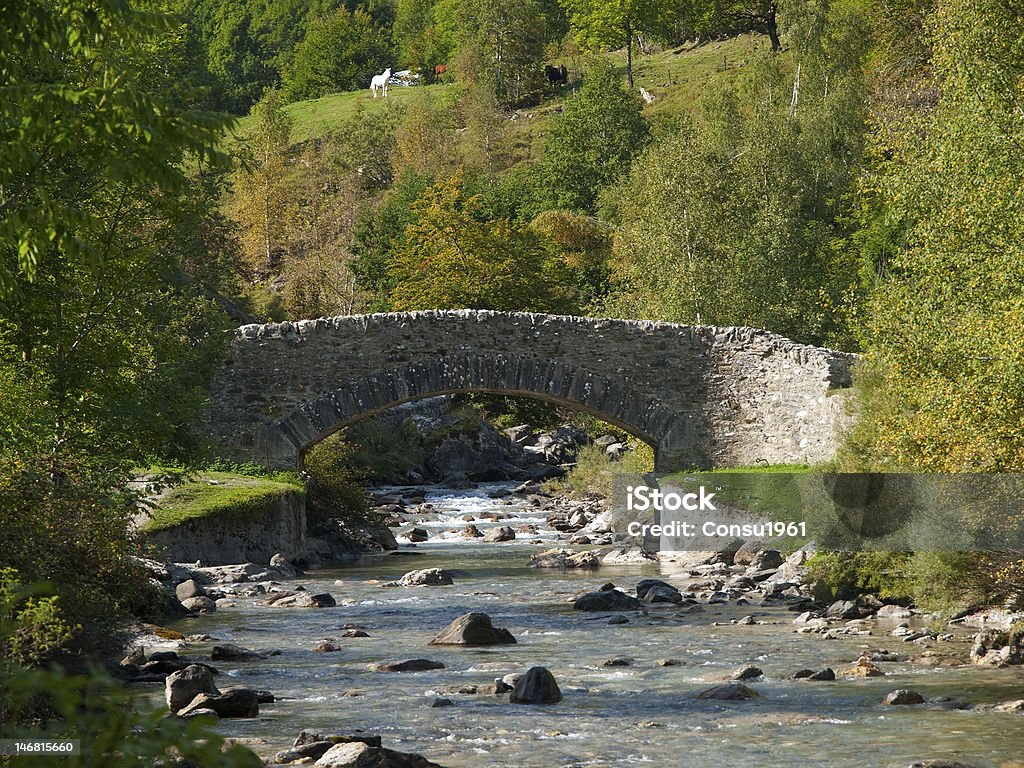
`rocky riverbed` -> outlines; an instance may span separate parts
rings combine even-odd
[[[266,762],[321,765],[574,766],[680,765],[751,765],[907,766],[948,759],[970,766],[1017,766],[1024,727],[1024,676],[1018,639],[961,623],[940,627],[912,610],[866,599],[823,605],[814,602],[804,581],[805,550],[788,556],[755,548],[664,563],[615,546],[594,502],[570,505],[507,483],[480,488],[380,491],[401,548],[342,569],[301,574],[288,562],[209,569],[173,567],[167,572],[193,613],[172,625],[183,639],[142,637],[146,647],[124,662],[141,698],[166,709],[175,678],[202,679],[199,688],[178,690],[173,701],[179,712],[218,719],[216,729],[251,746]]]

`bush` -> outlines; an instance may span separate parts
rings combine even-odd
[[[567,489],[571,494],[579,496],[597,494],[605,498],[611,498],[615,475],[627,474],[634,475],[652,471],[654,463],[654,455],[652,447],[634,438],[629,438],[627,442],[628,450],[620,460],[614,460],[602,447],[592,444],[583,446],[578,453],[575,464],[564,478],[556,483],[559,489]]]
[[[254,768],[263,764],[250,750],[239,746],[226,747],[224,740],[199,722],[167,717],[159,708],[143,716],[135,711],[129,693],[99,670],[92,670],[87,674],[71,675],[58,666],[38,668],[20,663],[18,649],[31,651],[31,642],[38,642],[41,649],[61,645],[69,630],[56,609],[60,598],[54,595],[44,596],[39,585],[28,589],[19,582],[13,569],[0,570],[0,693],[0,721],[5,739],[79,739],[82,753],[72,764],[86,768],[160,768],[190,764],[228,768]],[[48,768],[54,764],[53,755],[29,754],[11,758],[0,757],[0,765],[16,765],[20,768]]]
[[[10,457],[0,460],[0,529],[3,533],[0,568],[13,570],[24,583],[47,583],[55,599],[33,604],[36,615],[65,625],[68,631],[61,634],[59,642],[47,642],[32,661],[40,663],[60,659],[68,664],[116,648],[122,623],[134,611],[141,611],[151,602],[152,590],[146,573],[132,557],[138,550],[131,528],[133,519],[142,512],[139,495],[128,489],[128,471],[98,462],[90,455],[68,452],[57,465],[46,455],[24,458]]]
[[[829,552],[817,552],[808,562],[809,574],[815,599],[826,602],[851,599],[862,593],[874,593],[881,599],[903,602],[914,599],[913,583],[909,571],[913,555],[909,553],[875,552]]]
[[[307,488],[307,510],[312,524],[331,519],[339,519],[349,523],[370,519],[370,499],[362,484],[366,473],[352,465],[356,449],[337,434],[324,440],[312,448],[305,456],[305,470],[309,477]]]

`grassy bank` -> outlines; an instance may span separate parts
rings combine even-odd
[[[179,525],[190,520],[213,517],[244,519],[256,514],[288,493],[304,491],[304,486],[298,478],[283,473],[270,478],[251,477],[226,472],[208,471],[189,476],[185,482],[170,489],[159,496],[149,518],[141,527],[145,532],[152,533]]]

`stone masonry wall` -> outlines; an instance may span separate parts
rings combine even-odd
[[[458,310],[362,315],[239,327],[227,361],[215,380],[210,407],[197,429],[216,453],[227,458],[285,468],[300,465],[302,452],[336,429],[397,404],[436,394],[480,391],[531,396],[582,410],[623,428],[655,446],[659,471],[694,466],[823,461],[835,455],[838,431],[845,419],[844,389],[851,384],[851,354],[798,344],[761,330],[517,313]]]

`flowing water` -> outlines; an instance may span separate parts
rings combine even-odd
[[[921,645],[901,642],[882,626],[870,637],[845,636],[835,640],[793,632],[793,614],[783,608],[710,604],[690,613],[671,605],[628,614],[629,624],[608,625],[609,614],[573,611],[571,596],[609,581],[630,590],[640,578],[659,575],[659,565],[616,566],[588,572],[528,569],[526,563],[542,538],[549,547],[554,531],[499,544],[481,544],[441,532],[464,525],[461,516],[489,511],[514,512],[513,527],[529,519],[543,527],[539,512],[488,498],[486,492],[437,490],[427,497],[442,513],[427,525],[433,540],[397,554],[370,557],[343,569],[316,571],[300,581],[308,590],[333,594],[339,606],[331,609],[272,608],[247,599],[210,615],[182,620],[174,627],[187,634],[202,633],[249,648],[281,649],[281,655],[255,662],[219,663],[221,684],[272,690],[278,701],[262,706],[259,719],[222,721],[217,727],[225,735],[246,739],[264,757],[289,746],[300,729],[345,734],[361,731],[382,735],[385,747],[420,753],[445,766],[749,766],[907,766],[920,759],[955,758],[974,766],[1022,766],[1024,757],[1024,714],[881,706],[887,691],[911,687],[929,698],[946,696],[981,704],[1024,698],[1023,671],[920,666],[908,662],[884,664],[886,677],[819,682],[790,679],[797,669],[848,665],[866,648],[889,648],[904,655],[920,655]],[[495,678],[538,665],[552,670],[565,697],[560,704],[540,706],[509,705],[507,695],[453,693],[458,687],[491,685]],[[518,645],[477,649],[428,646],[430,639],[453,618],[472,610],[484,611],[516,636]],[[749,662],[763,668],[766,678],[751,683],[762,698],[743,702],[696,701],[692,696]],[[385,588],[380,585],[410,570],[433,567],[466,570],[453,587]],[[372,672],[375,662],[424,657],[444,663],[444,670],[410,673]],[[311,648],[326,638],[336,638],[341,652],[316,654]],[[364,628],[369,638],[341,638],[344,624]],[[752,613],[763,624],[714,626]],[[633,658],[630,667],[604,667],[603,661],[618,655]],[[196,644],[184,653],[196,656],[208,651],[211,644]],[[454,707],[430,707],[438,695],[452,699]],[[665,576],[682,589],[685,579]],[[657,666],[670,657],[681,665]],[[475,522],[483,530],[496,523]],[[145,694],[156,701],[159,689]]]

